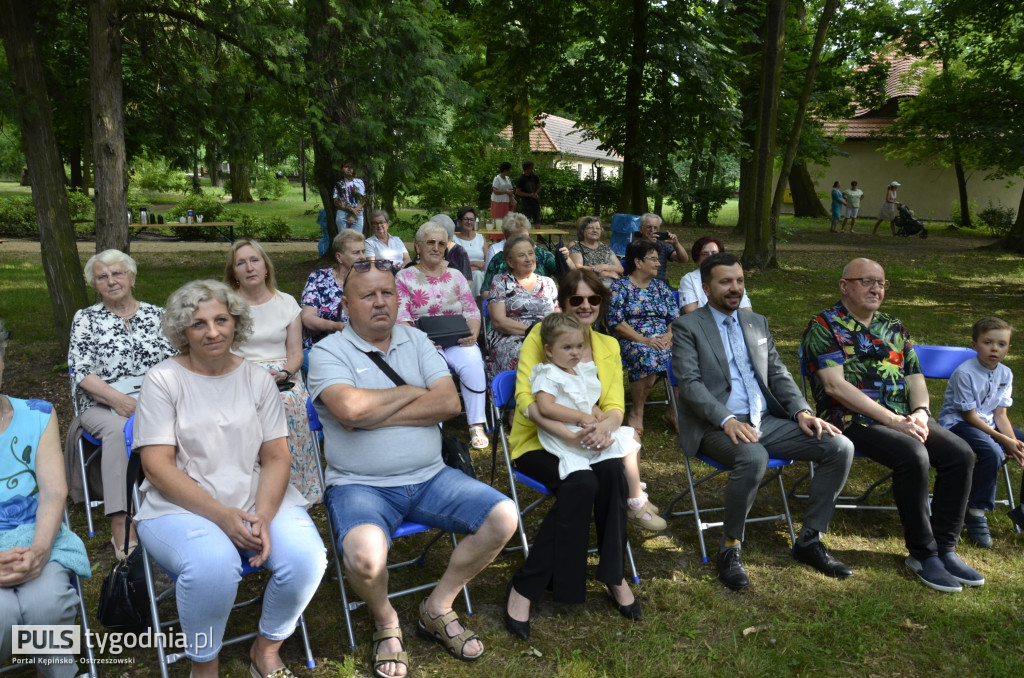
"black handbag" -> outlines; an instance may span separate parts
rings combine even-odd
[[[446,465],[461,471],[473,479],[477,478],[468,446],[466,443],[456,438],[444,435],[443,428],[438,424],[441,431],[442,447],[441,451],[443,460]],[[376,352],[366,351],[366,355],[398,386],[407,384]]]
[[[98,619],[108,629],[116,631],[138,631],[153,627],[145,576],[144,551],[139,545],[123,560],[115,560],[102,585],[98,605]],[[127,485],[128,497],[134,496],[132,491],[141,471],[140,457],[137,453],[130,456],[127,472]],[[130,525],[135,507],[130,506],[125,519],[125,553],[129,547]]]
[[[443,348],[447,348],[457,345],[460,339],[471,336],[471,331],[465,317],[460,315],[423,316],[417,320],[417,328],[424,332],[433,343]]]

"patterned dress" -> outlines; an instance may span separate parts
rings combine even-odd
[[[322,491],[316,457],[319,452],[318,445],[311,431],[306,406],[309,395],[301,378],[292,376],[294,385],[291,389],[279,392],[284,407],[289,433],[287,441],[291,459],[290,483],[312,504],[321,500]],[[233,352],[268,370],[284,370],[287,363],[286,348],[287,326],[299,315],[299,307],[292,296],[277,291],[269,302],[250,306],[253,322],[253,334]],[[272,349],[268,349],[268,344],[273,344]]]
[[[301,297],[301,305],[315,308],[318,316],[323,319],[335,322],[348,322],[348,318],[341,306],[342,289],[333,274],[333,268],[314,270],[309,276]],[[306,351],[328,334],[326,333],[314,332],[303,328],[303,347]]]
[[[141,301],[135,315],[127,319],[119,317],[100,303],[77,311],[73,319],[68,356],[69,369],[73,370],[76,388],[91,373],[109,384],[130,377],[142,376],[154,365],[177,353],[161,331],[162,308]],[[79,407],[82,412],[97,403],[82,389],[76,389],[79,397]]]
[[[557,299],[557,287],[552,279],[542,275],[537,275],[537,284],[532,292],[526,290],[511,273],[503,273],[494,278],[491,288],[490,303],[504,303],[506,317],[524,324],[528,326],[540,321],[551,312],[558,310]],[[507,335],[492,328],[487,330],[488,358],[488,372],[492,376],[502,371],[517,369],[520,350],[524,337],[519,335]]]
[[[637,286],[626,276],[615,281],[611,288],[612,295],[606,321],[611,330],[620,323],[625,322],[635,331],[646,338],[665,334],[678,312],[673,294],[666,283],[654,278],[645,289]],[[619,338],[621,354],[627,371],[629,381],[637,381],[647,376],[667,370],[671,351],[657,349],[641,343]]]
[[[581,241],[577,241],[569,250],[570,254],[576,253],[581,255],[583,265],[590,267],[598,265],[606,265],[614,263],[617,259],[614,253],[609,246],[603,243],[598,243],[597,248],[592,248],[584,246]],[[601,277],[606,287],[610,287],[615,279],[607,277]]]
[[[814,317],[805,332],[800,347],[803,368],[811,377],[810,383],[818,415],[841,429],[853,424],[867,425],[874,423],[871,418],[848,410],[826,393],[820,379],[815,374],[819,369],[841,366],[846,380],[871,399],[898,415],[910,414],[909,397],[905,381],[905,376],[922,373],[921,367],[906,327],[896,318],[888,314],[876,311],[868,328],[856,320],[841,302]]]

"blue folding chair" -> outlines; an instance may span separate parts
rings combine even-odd
[[[492,445],[501,447],[509,480],[509,491],[516,506],[518,517],[518,531],[521,543],[520,547],[507,547],[505,551],[523,550],[524,558],[528,557],[530,545],[525,530],[524,517],[542,504],[555,498],[545,485],[514,468],[512,464],[508,441],[504,423],[504,415],[514,408],[516,370],[507,370],[496,375],[491,383],[491,405],[497,434],[494,438]],[[516,486],[517,482],[542,495],[536,500],[522,509]],[[632,574],[632,583],[639,583],[640,579],[636,567],[630,542],[627,537],[626,546],[626,555]],[[592,554],[597,549],[591,549]]]
[[[90,495],[88,473],[89,466],[101,456],[102,450],[102,441],[83,429],[81,437],[77,441],[77,454],[82,482],[88,537],[95,537],[95,532],[92,515],[93,508],[103,505],[103,500],[93,500]],[[69,381],[74,417],[80,415],[77,390],[73,370],[69,369]]]
[[[158,606],[172,597],[174,593],[173,586],[158,594],[156,590],[155,580],[150,557],[141,541],[138,547],[143,550],[143,563],[152,624],[155,630],[161,631],[179,623],[177,619],[161,621]],[[158,656],[161,678],[168,678],[168,666],[186,657],[184,652],[167,653],[163,642],[155,643]],[[316,662],[313,656],[304,615],[300,615],[297,627],[300,631],[306,659],[306,666],[311,669],[316,667]],[[124,429],[126,448],[130,457],[132,453],[135,414],[127,420]],[[137,481],[132,483],[131,512],[135,512],[141,503],[138,488],[141,481],[141,471]],[[253,639],[257,636],[257,631],[231,638],[225,638],[222,642],[223,647]],[[261,571],[263,567],[252,567],[245,556],[239,551],[243,577]],[[253,598],[235,603],[232,610],[261,602],[263,597],[261,593]],[[177,574],[160,567],[172,581],[176,581]]]
[[[329,509],[326,513],[329,537],[343,609],[350,648],[356,650],[356,645],[351,617],[351,613],[366,603],[360,600],[350,600],[345,589],[343,565]],[[439,531],[423,548],[415,558],[388,565],[388,570],[392,571],[412,564],[424,566],[427,552],[445,534]],[[410,521],[404,521],[391,536],[392,541],[404,537],[427,532],[435,529],[430,526]],[[323,444],[323,427],[311,398],[307,403],[307,411],[311,430],[317,433],[319,441]],[[434,581],[388,593],[389,599],[433,589],[438,582]],[[462,589],[468,616],[474,614],[467,586]],[[323,465],[318,454],[317,463],[322,485],[326,488]],[[458,545],[457,536],[450,532],[453,550]]]

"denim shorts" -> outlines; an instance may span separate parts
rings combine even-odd
[[[378,526],[385,534],[390,548],[392,535],[404,521],[412,521],[458,534],[474,533],[481,527],[496,505],[510,499],[490,486],[469,477],[461,471],[446,466],[432,478],[420,484],[389,487],[379,487],[355,484],[330,486],[324,496],[339,550],[345,537],[350,530],[360,525],[369,524]]]

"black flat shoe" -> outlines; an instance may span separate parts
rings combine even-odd
[[[640,621],[642,618],[641,608],[638,600],[634,595],[634,601],[628,605],[622,605],[616,601],[614,594],[610,585],[606,585],[608,594],[613,605],[623,617],[632,621]]]
[[[507,587],[506,604],[504,610],[504,622],[507,630],[514,636],[522,640],[528,640],[530,636],[530,624],[529,620],[521,621],[512,618],[508,612],[508,604],[513,587],[513,581],[510,580]]]
[[[733,590],[740,590],[749,586],[750,581],[743,563],[739,548],[726,548],[717,555],[717,567],[720,580],[729,588]]]
[[[833,557],[818,539],[803,547],[798,543],[794,545],[792,550],[794,558],[799,562],[809,565],[823,574],[830,577],[841,579],[853,576],[853,571],[843,563]]]

